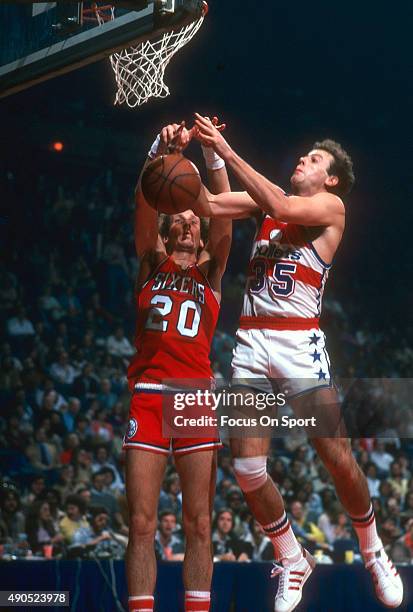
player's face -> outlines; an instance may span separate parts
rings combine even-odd
[[[326,190],[326,187],[331,186],[336,182],[336,178],[329,175],[328,171],[334,160],[333,156],[326,151],[316,149],[311,151],[306,155],[301,157],[290,180],[293,192],[300,195],[311,195],[320,191]]]
[[[201,223],[199,218],[190,210],[178,214],[172,215],[170,228],[168,238],[168,249],[171,253],[173,250],[192,252],[196,253],[200,245],[201,235]]]

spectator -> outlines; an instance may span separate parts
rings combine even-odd
[[[30,336],[34,336],[35,330],[32,322],[26,317],[26,313],[25,309],[21,306],[19,306],[16,312],[16,316],[11,318],[7,322],[7,329],[8,333],[12,338]]]
[[[100,392],[97,397],[97,399],[102,408],[110,412],[116,403],[118,398],[112,391],[112,385],[110,380],[106,378],[102,378],[100,384]]]
[[[78,446],[74,453],[73,463],[75,468],[76,480],[79,484],[88,485],[91,481],[93,472],[92,467],[92,453],[88,451],[84,446]]]
[[[297,500],[293,500],[290,506],[290,522],[293,530],[299,542],[304,546],[310,550],[310,552],[314,551],[316,544],[325,548],[324,543],[325,545],[326,539],[324,533],[317,525],[312,522],[307,520],[307,513],[302,503]]]
[[[81,403],[79,399],[75,397],[70,397],[66,406],[62,411],[62,417],[65,428],[67,432],[72,433],[75,431],[76,424],[76,420],[79,414],[81,406]]]
[[[54,546],[54,554],[60,550],[63,540],[63,536],[56,531],[50,510],[49,502],[45,501],[35,501],[29,508],[26,523],[26,531],[30,547],[34,553],[43,552],[44,545],[51,544]]]
[[[371,460],[377,467],[379,471],[379,475],[386,477],[389,473],[391,463],[394,461],[394,456],[389,453],[385,451],[385,442],[380,439],[376,439],[376,448],[372,452],[370,456]]]
[[[377,476],[377,468],[376,464],[369,460],[365,466],[365,474],[366,474],[369,491],[371,497],[379,497],[380,493],[380,480]]]
[[[35,432],[33,442],[26,448],[26,455],[34,469],[43,472],[46,477],[51,472],[59,467],[58,453],[55,445],[48,442],[45,429],[43,427],[39,427]]]
[[[181,561],[184,557],[184,545],[182,537],[176,532],[177,526],[176,516],[171,512],[167,510],[160,512],[158,530],[155,537],[155,547],[157,555],[160,559],[169,561],[176,560]]]
[[[44,290],[43,294],[39,299],[39,307],[41,311],[45,316],[46,320],[51,322],[60,320],[65,316],[65,312],[60,303],[55,296],[52,295],[52,287],[49,285],[47,285]]]
[[[224,561],[245,561],[249,560],[248,551],[251,551],[251,544],[243,542],[233,533],[234,518],[233,513],[230,509],[223,509],[217,513],[214,521],[212,531],[212,540],[214,556],[215,560]]]
[[[46,488],[46,483],[44,477],[40,475],[36,475],[32,477],[27,494],[22,498],[22,502],[26,507],[31,505],[35,500],[39,498],[39,497]]]
[[[403,503],[407,492],[408,482],[407,478],[403,477],[400,463],[397,461],[392,461],[390,468],[390,477],[388,480],[394,492]]]
[[[69,356],[67,352],[63,351],[59,353],[57,361],[53,363],[50,368],[50,375],[60,390],[64,393],[69,392],[70,388],[74,381],[76,376],[76,371],[74,367],[69,363]]]
[[[249,522],[250,537],[250,541],[252,545],[252,551],[248,555],[251,560],[256,561],[269,561],[274,559],[274,549],[271,541],[265,534],[260,524],[252,517]]]
[[[110,523],[109,514],[105,507],[101,506],[91,507],[90,516],[90,526],[80,526],[74,533],[72,539],[73,545],[81,546],[90,551],[96,556],[108,556],[120,558],[124,557],[126,545],[126,538],[114,532],[110,527]]]
[[[87,529],[91,527],[85,516],[86,508],[86,504],[83,498],[78,495],[70,495],[66,498],[65,507],[66,512],[60,523],[60,531],[67,546],[68,545],[72,544],[74,533],[81,528]]]
[[[107,340],[107,350],[109,354],[120,359],[124,360],[123,363],[127,365],[129,359],[135,352],[134,348],[129,341],[125,336],[123,327],[119,326],[115,328],[113,335],[110,335]]]
[[[19,495],[16,489],[13,488],[2,483],[0,490],[0,542],[3,543],[7,542],[10,543],[17,542],[20,534],[25,534],[25,519],[23,514],[21,511],[21,504]]]
[[[105,482],[106,478],[105,473],[102,469],[97,472],[93,473],[92,478],[91,498],[90,501],[91,506],[103,506],[107,511],[110,517],[111,526],[118,527],[120,532],[126,535],[128,534],[128,529],[123,520],[116,497],[111,493],[105,490]]]
[[[75,396],[81,399],[84,408],[88,408],[90,403],[96,396],[99,391],[99,381],[97,377],[93,372],[93,365],[87,361],[83,367],[81,375],[75,378],[72,390]]]
[[[109,442],[113,440],[114,436],[113,427],[109,422],[107,416],[107,412],[97,401],[93,419],[91,423],[91,432],[94,437],[101,442]]]
[[[182,495],[179,476],[176,472],[167,477],[164,487],[164,491],[162,491],[159,501],[159,512],[166,510],[168,510],[173,513],[176,517],[180,517],[182,513]]]

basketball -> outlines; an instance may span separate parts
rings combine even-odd
[[[142,176],[141,185],[143,194],[150,206],[163,213],[170,214],[175,214],[192,208],[199,195],[201,186],[201,179],[198,170],[195,165],[181,154],[174,153],[157,157],[147,166]]]

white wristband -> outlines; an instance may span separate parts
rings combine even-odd
[[[150,159],[154,159],[156,157],[158,149],[160,142],[160,134],[158,134],[149,151],[148,152],[148,156]]]
[[[225,161],[216,153],[212,147],[208,147],[201,145],[202,150],[206,165],[207,169],[212,170],[219,170],[225,166]]]

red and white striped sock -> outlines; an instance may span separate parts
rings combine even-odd
[[[274,547],[275,557],[276,561],[281,561],[285,564],[293,563],[299,560],[302,554],[302,548],[298,542],[293,532],[291,525],[285,512],[284,511],[282,516],[274,522],[264,526],[263,529],[268,538],[271,540]]]
[[[130,596],[128,599],[128,604],[129,612],[153,612],[154,608],[154,597],[149,595],[143,595],[141,596]]]
[[[185,612],[209,612],[210,608],[210,600],[211,596],[209,591],[185,591]]]
[[[357,534],[359,542],[360,551],[364,557],[370,555],[380,550],[383,546],[381,539],[378,535],[377,530],[374,511],[371,503],[368,512],[361,516],[357,517],[350,517],[353,527]]]

